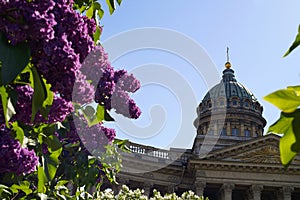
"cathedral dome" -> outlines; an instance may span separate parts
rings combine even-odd
[[[204,97],[199,107],[200,108],[199,112],[202,113],[211,110],[212,107],[216,108],[225,106],[229,108],[231,107],[238,108],[243,108],[255,112],[262,113],[262,108],[253,94],[249,89],[242,84],[236,80],[233,69],[231,69],[231,64],[228,62],[225,64],[226,68],[223,72],[222,80],[216,85],[209,90]]]
[[[266,120],[262,117],[263,108],[249,89],[235,79],[234,71],[231,67],[231,65],[228,61],[225,65],[226,69],[223,71],[223,75],[221,81],[209,90],[204,97],[197,108],[197,118],[194,122],[194,124],[197,129],[197,136],[193,147],[196,152],[198,148],[203,142],[206,135],[213,137],[218,138],[218,142],[213,148],[220,148],[253,138],[259,137],[263,135],[263,129],[266,124]]]

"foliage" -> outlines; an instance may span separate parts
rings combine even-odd
[[[268,132],[279,134],[283,134],[280,140],[280,156],[283,167],[288,167],[291,163],[300,150],[300,108],[299,110],[300,102],[300,85],[296,86],[289,86],[285,89],[278,90],[264,97],[265,100],[271,103],[280,109],[281,113],[280,117],[274,124],[270,126]],[[290,54],[294,49],[300,45],[300,26],[299,24],[298,33],[295,40],[288,50],[284,55],[284,57]]]
[[[102,6],[95,0],[79,0],[71,1],[57,0],[41,1],[35,0],[7,1],[0,1],[0,96],[0,199],[34,199],[38,197],[42,199],[76,199],[91,196],[86,191],[100,187],[103,179],[107,178],[111,181],[115,181],[115,175],[119,172],[121,165],[119,150],[126,149],[123,142],[115,140],[115,130],[105,127],[105,121],[114,121],[109,112],[114,109],[118,113],[130,118],[138,118],[141,112],[130,95],[141,87],[138,80],[124,70],[115,70],[110,64],[107,56],[99,40],[102,29],[99,21],[103,14]],[[112,15],[115,8],[115,1],[106,1]],[[117,0],[119,6],[122,0]]]
[[[284,57],[290,54],[294,49],[300,45],[300,24],[298,27],[298,33],[293,43],[289,48],[287,51],[284,55]]]
[[[153,190],[153,196],[149,198],[144,194],[144,190],[140,190],[140,189],[133,190],[129,189],[126,185],[123,185],[121,190],[115,196],[112,190],[108,190],[97,192],[95,198],[101,200],[122,200],[126,199],[139,200],[186,200],[204,200],[204,197],[200,197],[194,194],[194,192],[190,191],[185,192],[180,196],[176,195],[175,193],[162,195],[157,190]],[[205,200],[208,200],[208,198],[205,198]]]
[[[40,199],[51,199],[66,200],[64,199],[73,200],[96,200],[94,199],[101,200],[129,200],[127,199],[134,200],[208,200],[208,198],[200,197],[195,194],[191,191],[185,191],[180,197],[174,193],[170,194],[161,195],[161,193],[154,189],[153,191],[153,195],[149,198],[144,194],[144,190],[139,189],[133,190],[130,189],[124,184],[118,194],[113,194],[115,193],[111,189],[107,189],[103,191],[97,190],[94,192],[88,193],[84,186],[76,189],[74,196],[70,192],[70,188],[65,180],[62,180],[57,183],[53,189],[53,194],[52,198],[45,194],[39,194]],[[9,188],[3,185],[0,185],[0,196],[2,193],[2,197],[6,196],[3,194],[15,194],[18,189],[28,193],[32,192],[28,189],[29,183],[25,182],[20,185],[16,185],[13,187]]]

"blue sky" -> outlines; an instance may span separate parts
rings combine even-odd
[[[265,129],[279,118],[279,111],[272,105],[264,101],[262,97],[273,91],[283,88],[289,85],[299,85],[300,71],[300,50],[296,49],[292,54],[285,58],[282,57],[295,38],[300,20],[300,1],[258,0],[240,1],[236,0],[208,1],[199,1],[195,0],[187,1],[154,0],[150,1],[132,0],[123,0],[122,4],[111,17],[107,11],[101,22],[104,26],[101,41],[104,42],[115,35],[135,29],[141,29],[147,27],[155,27],[174,31],[184,35],[199,44],[205,51],[215,65],[220,77],[226,61],[226,47],[230,47],[230,61],[235,72],[237,80],[251,90],[264,108],[263,115],[268,123]],[[196,133],[191,122],[182,119],[182,110],[184,106],[180,105],[181,97],[165,83],[159,83],[157,76],[152,74],[154,81],[143,86],[133,97],[144,112],[140,119],[132,123],[135,127],[117,124],[109,126],[116,127],[118,137],[140,143],[165,148],[174,147],[190,147]],[[132,72],[143,67],[159,66],[168,68],[173,72],[178,73],[191,88],[195,96],[197,104],[192,115],[196,116],[195,109],[209,88],[205,81],[206,77],[196,73],[190,63],[180,57],[169,52],[154,49],[141,49],[123,55],[111,63],[116,68],[124,68]],[[191,127],[185,129],[186,141],[175,139],[181,126]],[[152,126],[153,134],[142,131]],[[153,116],[159,115],[159,121],[151,117],[151,111]],[[165,78],[172,79],[171,75]]]

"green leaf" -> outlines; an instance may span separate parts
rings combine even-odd
[[[104,13],[103,9],[100,8],[97,12],[98,17],[101,19],[102,19],[102,18],[104,14]]]
[[[295,110],[299,105],[300,107],[300,98],[294,90],[290,89],[283,89],[276,91],[264,97],[264,101],[265,100],[271,103],[277,107],[281,110],[286,112],[290,112]]]
[[[129,148],[126,144],[127,144],[129,140],[121,140],[115,139],[113,142],[113,144],[116,144],[118,148],[122,150],[122,151],[127,153],[131,153],[131,150]]]
[[[297,94],[295,95],[300,96],[300,86],[299,85],[297,86],[288,86],[287,88],[288,90],[292,90]]]
[[[40,193],[45,193],[46,191],[45,183],[47,182],[47,178],[43,167],[42,166],[38,166],[38,191]]]
[[[115,9],[115,0],[106,0],[107,6],[108,4],[110,14],[114,14],[113,13]]]
[[[45,157],[44,168],[46,176],[48,180],[49,181],[53,180],[54,176],[55,177],[58,165],[57,160],[59,159],[55,158],[54,158],[50,156],[46,155]]]
[[[282,134],[288,131],[289,127],[290,124],[291,126],[293,119],[294,118],[289,117],[285,117],[282,113],[280,117],[274,124],[273,124],[270,126],[267,132],[273,133]]]
[[[284,167],[288,167],[294,158],[298,153],[300,149],[300,109],[297,109],[297,110],[291,113],[284,113],[282,112],[279,120],[269,128],[269,131],[271,131],[275,133],[280,133],[284,134],[282,138],[281,137],[279,146],[280,150],[280,156],[282,164]]]
[[[10,188],[13,193],[18,193],[19,190],[23,191],[26,195],[28,195],[32,193],[32,190],[28,187],[30,187],[30,183],[28,181],[25,181],[21,182],[18,186],[17,184],[13,184]]]
[[[46,84],[46,83],[45,79],[42,79],[42,78],[35,67],[36,66],[32,66],[31,70],[32,70],[33,81],[34,83],[34,91],[32,103],[32,112],[31,121],[34,121],[35,116],[38,111],[40,111],[44,118],[45,117],[46,118],[50,110],[50,106],[52,105],[54,96],[52,91],[50,90],[51,86],[50,84]]]
[[[94,11],[101,9],[101,7],[100,3],[96,2],[93,2],[92,7],[93,5]]]
[[[100,39],[101,31],[101,30],[99,26],[97,26],[96,29],[95,33],[93,35],[95,45]]]
[[[88,105],[84,108],[84,112],[87,117],[93,117],[95,114],[95,110],[92,106]]]
[[[6,89],[4,86],[0,86],[1,101],[2,101],[3,112],[5,120],[6,126],[9,126],[8,122],[15,113],[16,113]]]
[[[12,192],[10,191],[8,186],[1,184],[0,185],[0,197],[7,197],[7,200],[9,196],[12,195]]]
[[[0,59],[2,67],[1,72],[1,76],[2,84],[6,85],[7,84],[13,81],[21,71],[25,68],[28,63],[30,59],[30,49],[28,44],[24,42],[16,45],[14,46],[8,43],[8,42],[3,33],[0,32]]]
[[[289,126],[289,127],[282,138],[281,137],[279,146],[280,150],[280,156],[282,164],[285,167],[287,167],[292,161],[297,154],[297,152],[292,151],[291,146],[293,144],[296,142],[296,139],[294,135],[293,130],[291,126]]]
[[[91,19],[92,18],[94,14],[94,9],[92,5],[86,12],[86,16]]]
[[[122,1],[123,0],[117,0],[118,5],[120,6]]]
[[[94,109],[93,107],[88,105],[89,106],[86,106],[83,112],[84,116],[86,119],[88,123],[89,127],[93,126],[103,121],[104,119],[105,112],[105,108],[102,106],[98,104],[97,107],[96,113],[93,113],[92,110],[94,111]]]
[[[18,125],[18,122],[13,122],[12,125],[12,129],[15,133],[16,135],[15,139],[16,139],[21,143],[19,144],[23,145],[24,136],[24,132],[22,128]]]
[[[58,152],[60,153],[62,149],[62,147],[61,143],[58,138],[54,135],[51,135],[43,139],[44,143],[46,143],[48,147],[49,152],[52,153],[58,153]],[[58,154],[57,158],[59,156]]]
[[[285,57],[291,53],[294,49],[300,45],[300,24],[298,28],[298,33],[293,43],[284,55],[283,57]]]
[[[107,121],[114,121],[116,120],[112,117],[111,116],[106,109],[104,115],[104,120]]]

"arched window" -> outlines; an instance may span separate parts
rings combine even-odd
[[[226,128],[224,128],[220,130],[220,135],[222,136],[226,136],[227,135]]]
[[[249,100],[245,100],[244,103],[244,107],[248,107],[246,108],[250,107],[250,101]]]
[[[235,97],[231,99],[231,105],[234,106],[238,106],[239,100],[237,97]]]
[[[207,103],[208,108],[211,108],[212,107],[212,103],[210,99]]]
[[[231,133],[232,136],[238,136],[239,134],[239,130],[236,128],[232,128]]]
[[[225,105],[225,101],[224,98],[220,98],[219,100],[219,104],[221,107]]]
[[[250,130],[245,130],[244,133],[245,137],[250,137]]]

